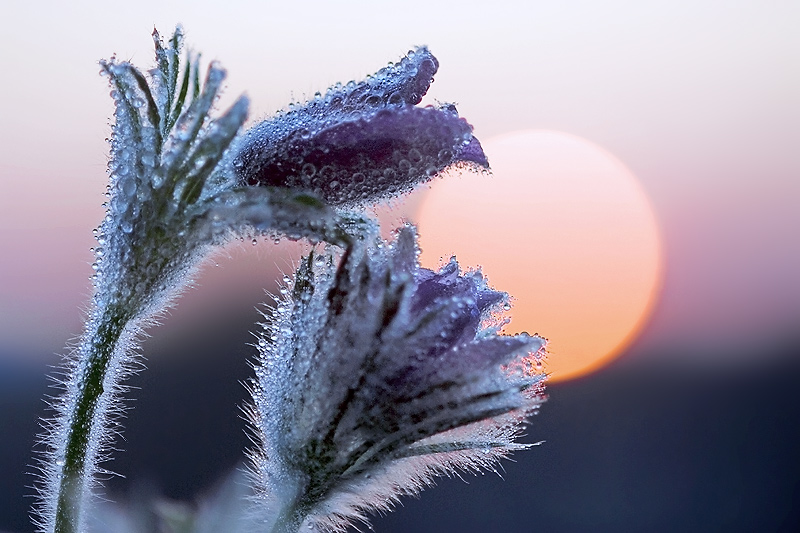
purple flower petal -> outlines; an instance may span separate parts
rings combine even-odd
[[[422,268],[419,269],[417,277],[417,286],[412,305],[413,312],[417,312],[422,309],[431,305],[435,300],[459,296],[473,300],[471,305],[479,316],[489,309],[507,298],[507,293],[492,290],[488,288],[484,279],[478,271],[464,276],[460,275],[458,263],[453,257],[450,262],[437,272]]]
[[[477,138],[472,137],[468,143],[462,146],[461,150],[457,153],[457,158],[462,161],[471,162],[476,164],[485,168],[489,168],[489,163],[480,143]]]
[[[241,184],[306,189],[312,191],[333,206],[351,207],[407,192],[414,186],[430,179],[450,165],[461,163],[488,167],[488,162],[468,123],[458,116],[454,106],[414,108],[428,88],[439,64],[426,48],[420,48],[397,64],[386,68],[361,83],[335,87],[322,96],[255,126],[242,138],[234,159],[234,169]]]

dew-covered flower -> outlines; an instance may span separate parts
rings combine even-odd
[[[182,32],[179,28],[166,44],[155,31],[156,67],[145,74],[127,61],[101,61],[101,73],[109,77],[115,109],[111,138],[107,213],[96,233],[94,292],[84,331],[73,351],[65,359],[62,377],[56,379],[65,392],[51,403],[55,413],[44,434],[37,514],[39,530],[69,533],[86,530],[86,504],[94,498],[100,464],[108,458],[123,410],[119,401],[123,380],[136,366],[136,340],[189,280],[189,274],[210,247],[234,238],[276,233],[349,247],[371,224],[360,215],[343,211],[371,199],[398,194],[452,164],[488,165],[470,126],[450,106],[415,108],[427,89],[438,63],[424,48],[362,83],[334,87],[324,96],[254,127],[247,135],[238,136],[248,114],[248,99],[243,96],[219,116],[213,111],[226,71],[212,61],[202,82],[198,57],[181,57]]]
[[[455,259],[436,272],[418,266],[415,230],[406,226],[391,246],[379,241],[357,242],[348,247],[337,263],[327,254],[305,257],[258,342],[260,357],[252,387],[254,402],[249,411],[258,447],[252,454],[254,478],[259,492],[259,504],[271,512],[265,522],[275,532],[298,531],[300,527],[339,532],[355,520],[365,520],[365,512],[390,509],[400,495],[416,493],[437,474],[490,467],[510,451],[527,447],[514,441],[526,419],[541,404],[544,375],[537,367],[544,350],[544,339],[524,334],[509,336],[498,334],[508,295],[490,289],[480,271],[461,272]]]
[[[429,88],[438,67],[438,60],[424,47],[411,51],[398,64],[391,64],[359,83],[338,84],[304,104],[296,105],[249,130],[236,148],[234,168],[242,184],[309,189],[333,206],[353,207],[410,190],[419,183],[430,179],[447,167],[457,164],[488,168],[488,162],[468,122],[459,117],[454,105],[447,104],[436,107],[416,107]]]

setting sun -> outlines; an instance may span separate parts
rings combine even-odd
[[[546,369],[554,381],[576,378],[604,366],[634,339],[650,312],[661,279],[661,251],[656,221],[649,202],[633,174],[610,153],[582,138],[559,132],[535,130],[518,132],[488,140],[483,144],[494,173],[490,176],[466,173],[436,181],[425,196],[418,217],[423,265],[433,267],[455,254],[462,265],[481,267],[493,286],[513,296],[512,322],[505,328],[508,333],[526,332],[539,334],[549,339]]]

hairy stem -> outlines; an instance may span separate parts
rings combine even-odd
[[[97,436],[105,433],[100,426],[107,422],[101,407],[102,396],[111,392],[105,390],[107,370],[131,315],[121,305],[111,305],[90,323],[90,327],[83,339],[79,354],[80,360],[69,385],[77,392],[68,406],[65,419],[63,440],[64,444],[58,464],[63,462],[57,488],[57,503],[54,527],[55,533],[75,533],[81,529],[81,512],[95,465],[97,453]]]
[[[271,533],[299,533],[302,524],[308,513],[302,511],[299,507],[290,505],[283,508],[272,527]]]

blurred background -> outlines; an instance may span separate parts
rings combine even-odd
[[[184,25],[188,48],[220,61],[230,74],[220,109],[246,91],[253,122],[338,81],[363,78],[417,45],[427,44],[442,63],[426,102],[455,101],[496,164],[493,186],[515,202],[489,212],[470,204],[465,211],[507,246],[482,262],[488,276],[549,326],[512,321],[552,339],[550,398],[528,429],[527,442],[546,442],[505,462],[496,475],[447,479],[373,524],[376,531],[795,531],[800,525],[800,317],[800,32],[800,2],[788,1],[430,1],[415,5],[351,0],[336,2],[75,2],[4,3],[2,7],[0,111],[0,438],[0,531],[27,532],[37,418],[47,416],[48,372],[78,333],[90,289],[92,233],[103,215],[111,99],[96,62],[113,54],[144,68],[152,66],[152,28],[168,36],[177,21]],[[142,345],[148,369],[131,380],[134,400],[112,469],[122,475],[107,481],[107,497],[122,502],[146,493],[191,503],[210,491],[242,461],[247,441],[238,407],[244,400],[257,307],[302,250],[301,243],[233,243],[207,262],[193,289]],[[537,150],[547,153],[547,142],[531,145],[529,167],[523,154],[509,172],[539,184],[584,153],[599,154],[614,168],[604,189],[621,192],[553,205],[537,188],[518,193],[499,169],[505,164],[500,148],[509,135],[563,140],[586,149],[542,165]],[[571,238],[566,226],[592,229],[594,217],[579,216],[589,205],[599,213],[619,212],[615,199],[630,192],[633,215],[609,226],[608,242],[580,260],[557,250]],[[565,336],[592,340],[594,316],[620,316],[626,312],[618,331],[579,366],[560,366],[578,351]],[[435,185],[407,206],[393,205],[384,219],[419,218],[424,237],[426,213],[444,211]],[[569,215],[563,225],[528,226],[502,217],[524,209],[533,215],[546,207]],[[529,278],[563,289],[546,298],[514,290],[508,283]],[[592,292],[610,284],[611,273],[631,282],[612,294],[629,294],[628,306]],[[594,310],[581,321],[553,312],[559,297]],[[592,176],[573,166],[568,171],[576,199]],[[643,227],[644,242],[629,236]],[[566,290],[577,278],[582,291]]]

